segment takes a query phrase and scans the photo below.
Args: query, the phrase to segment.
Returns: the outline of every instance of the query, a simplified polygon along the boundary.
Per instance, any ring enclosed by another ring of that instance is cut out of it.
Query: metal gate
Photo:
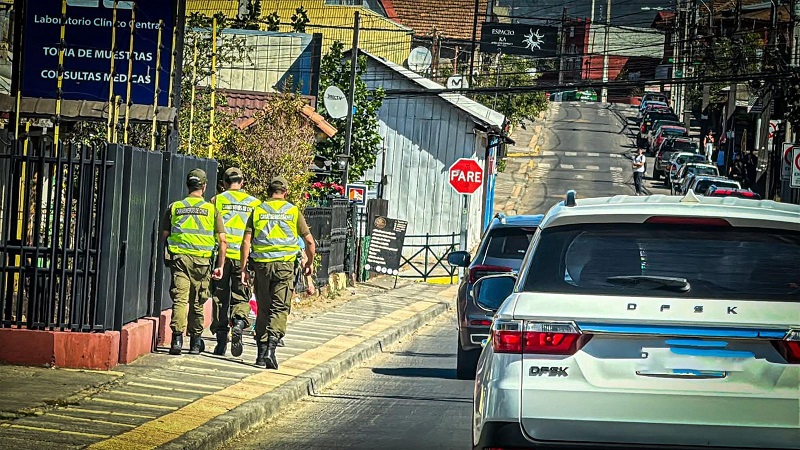
[[[0,299],[2,303],[2,326],[81,331],[105,330],[111,326],[113,319],[105,297],[107,286],[101,281],[100,262],[109,245],[102,232],[107,211],[104,207],[107,195],[114,188],[106,182],[115,165],[109,158],[108,146],[94,146],[83,144],[54,145],[51,139],[44,137],[36,139],[14,140],[0,148],[0,185],[2,189],[2,229],[0,233]]]

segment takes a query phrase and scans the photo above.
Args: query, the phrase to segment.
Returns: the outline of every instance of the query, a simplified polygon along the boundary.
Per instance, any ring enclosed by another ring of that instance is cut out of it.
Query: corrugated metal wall
[[[459,233],[463,198],[449,186],[447,178],[448,167],[460,157],[474,158],[483,166],[485,148],[477,146],[482,139],[474,133],[474,123],[470,117],[437,96],[401,96],[385,99],[379,114],[380,122],[379,131],[384,140],[385,152],[378,156],[377,166],[365,175],[366,180],[380,182],[385,157],[385,173],[388,179],[383,195],[389,202],[389,217],[409,221],[408,235]],[[386,89],[419,89],[418,85],[385,67],[370,61],[364,78],[371,89],[380,86]],[[481,189],[470,198],[470,218],[469,237],[470,247],[479,241],[482,210]]]

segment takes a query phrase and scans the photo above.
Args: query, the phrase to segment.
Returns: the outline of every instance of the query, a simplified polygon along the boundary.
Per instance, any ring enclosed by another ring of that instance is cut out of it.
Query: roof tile
[[[472,40],[474,10],[475,4],[474,0],[449,0],[445,3],[441,0],[391,0],[391,5],[397,17],[392,20],[413,29],[416,35],[428,37],[433,36],[434,29],[438,32],[440,37],[447,39]],[[487,8],[487,0],[479,0],[479,22],[477,32],[478,39],[480,39],[480,23],[484,21]]]

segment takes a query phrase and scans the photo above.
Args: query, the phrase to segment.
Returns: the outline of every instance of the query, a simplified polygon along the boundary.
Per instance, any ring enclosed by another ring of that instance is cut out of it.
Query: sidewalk
[[[113,372],[104,372],[0,366],[0,387],[4,395],[0,405],[0,438],[6,448],[83,448],[112,449],[154,448],[213,449],[242,432],[262,423],[291,403],[317,391],[353,367],[381,351],[383,346],[397,341],[449,309],[457,286],[442,286],[419,283],[405,283],[401,280],[396,290],[381,287],[327,311],[290,319],[285,346],[278,349],[280,368],[274,372],[253,366],[256,350],[252,337],[246,336],[244,353],[240,358],[220,357],[210,354],[169,356],[163,348]],[[210,337],[205,339],[207,352],[213,348],[214,340]]]

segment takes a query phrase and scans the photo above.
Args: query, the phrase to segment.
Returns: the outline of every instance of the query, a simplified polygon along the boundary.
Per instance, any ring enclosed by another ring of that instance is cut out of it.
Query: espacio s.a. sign
[[[482,26],[481,33],[480,48],[481,52],[510,54],[534,57],[552,57],[557,56],[558,27],[521,24],[514,24],[485,22]]]
[[[108,101],[110,85],[113,76],[114,94],[121,96],[123,103],[127,102],[127,83],[131,83],[131,101],[135,104],[153,104],[156,85],[158,34],[161,20],[161,65],[158,104],[164,107],[168,101],[173,37],[177,0],[148,0],[124,1],[104,0],[66,0],[66,13],[64,17],[64,33],[62,99],[70,100]],[[26,0],[25,5],[25,23],[22,42],[23,63],[20,90],[24,97],[56,98],[62,21],[62,0]],[[114,74],[111,73],[111,59],[114,58]],[[130,60],[132,64],[130,77],[128,71]],[[129,50],[133,38],[133,52]]]

